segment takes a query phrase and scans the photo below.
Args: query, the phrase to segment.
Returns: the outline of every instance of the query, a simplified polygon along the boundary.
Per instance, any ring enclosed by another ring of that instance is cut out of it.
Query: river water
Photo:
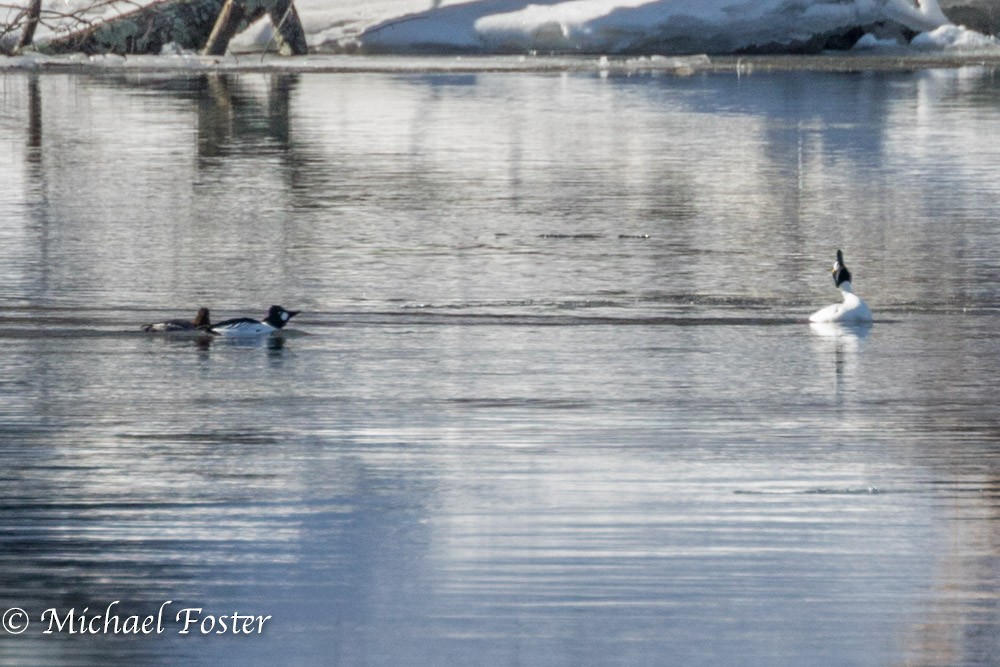
[[[646,73],[570,72],[332,73],[2,72],[0,80],[0,608],[25,610],[0,635],[1,664],[550,664],[987,665],[1000,656],[1000,354],[1000,142],[1000,71],[966,67],[915,71]],[[233,343],[141,334],[140,324],[211,307],[213,318],[262,315],[272,302],[302,311],[281,338]],[[828,272],[839,247],[877,321],[864,329],[810,328],[808,313],[839,298]],[[232,613],[266,618],[261,632],[232,635]],[[124,632],[129,617],[159,620],[147,633]]]

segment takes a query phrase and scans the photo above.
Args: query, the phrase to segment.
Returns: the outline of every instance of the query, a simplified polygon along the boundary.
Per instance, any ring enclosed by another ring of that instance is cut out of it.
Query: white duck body
[[[257,320],[247,318],[228,321],[214,326],[209,330],[214,334],[226,337],[255,336],[267,335],[279,330],[278,328]]]
[[[862,299],[852,292],[850,281],[845,281],[838,286],[843,298],[843,302],[825,307],[812,314],[809,318],[809,322],[820,323],[872,323],[872,316],[869,308]]]
[[[283,328],[291,318],[297,315],[299,311],[289,311],[278,305],[272,305],[263,321],[245,317],[226,320],[209,327],[208,331],[213,334],[226,337],[263,336],[271,334]]]

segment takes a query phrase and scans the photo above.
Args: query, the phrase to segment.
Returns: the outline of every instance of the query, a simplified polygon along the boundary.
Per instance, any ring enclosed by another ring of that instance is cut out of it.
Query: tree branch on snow
[[[7,9],[8,16],[17,11],[12,21],[0,22],[0,53],[11,55],[33,44],[35,27],[42,25],[56,36],[34,46],[41,52],[53,54],[77,52],[92,54],[159,54],[165,44],[172,43],[183,49],[198,50],[208,47],[206,51],[212,54],[224,54],[232,36],[266,14],[270,16],[283,51],[299,55],[306,53],[305,34],[292,0],[156,0],[146,4],[130,0],[99,0],[79,10],[67,12],[43,8],[40,0],[30,0],[30,7],[0,3],[0,11]],[[93,18],[110,10],[117,12],[117,16]]]

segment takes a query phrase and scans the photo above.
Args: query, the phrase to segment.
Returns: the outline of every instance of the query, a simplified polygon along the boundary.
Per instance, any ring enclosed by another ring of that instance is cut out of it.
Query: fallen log
[[[36,45],[38,51],[49,54],[59,54],[80,52],[88,54],[159,54],[165,45],[172,43],[184,50],[202,50],[215,55],[224,54],[232,37],[267,13],[276,27],[280,51],[303,56],[307,51],[304,31],[291,0],[157,0],[149,5]]]
[[[307,53],[304,31],[292,0],[278,0],[268,3],[258,3],[262,6],[266,4],[266,9],[258,8],[256,16],[250,13],[253,9],[248,3],[241,0],[226,0],[211,33],[204,46],[203,53],[207,55],[225,55],[229,41],[237,34],[259,18],[266,10],[275,28],[275,32],[286,47],[282,49],[298,56]]]
[[[226,0],[219,13],[211,33],[204,44],[203,53],[207,55],[224,55],[230,41],[239,31],[241,25],[246,21],[246,13],[243,5],[233,0]]]
[[[41,0],[33,0],[26,11],[27,16],[25,25],[17,43],[14,48],[13,52],[15,55],[32,43],[40,17],[41,11]]]

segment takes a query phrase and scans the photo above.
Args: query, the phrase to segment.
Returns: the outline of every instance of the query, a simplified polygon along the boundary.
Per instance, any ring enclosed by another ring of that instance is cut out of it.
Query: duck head
[[[278,329],[283,328],[291,319],[301,311],[289,311],[278,305],[272,305],[269,309],[267,316],[264,321]]]
[[[844,263],[842,252],[839,248],[837,252],[836,260],[833,265],[831,272],[836,287],[840,288],[843,283],[851,283],[851,274],[850,272]]]

